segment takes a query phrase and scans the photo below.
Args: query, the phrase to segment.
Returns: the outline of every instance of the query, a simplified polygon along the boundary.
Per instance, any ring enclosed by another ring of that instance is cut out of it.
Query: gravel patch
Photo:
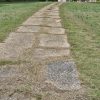
[[[54,86],[58,89],[63,90],[75,90],[80,89],[80,82],[78,78],[78,74],[77,73],[79,72],[77,72],[75,63],[71,61],[61,61],[57,62],[49,63],[47,66],[47,78],[46,83],[52,84]]]

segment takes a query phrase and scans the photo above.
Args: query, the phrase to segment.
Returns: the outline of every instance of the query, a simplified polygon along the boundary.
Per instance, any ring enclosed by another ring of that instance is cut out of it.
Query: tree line
[[[36,2],[34,1],[58,1],[56,0],[0,0],[0,2],[23,2],[21,1],[25,2],[30,1]]]

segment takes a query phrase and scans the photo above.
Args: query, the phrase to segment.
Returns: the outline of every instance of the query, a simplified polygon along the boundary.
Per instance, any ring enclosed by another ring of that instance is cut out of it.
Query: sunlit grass
[[[60,14],[62,18],[62,22],[64,26],[66,29],[69,41],[71,45],[71,49],[72,55],[76,62],[78,69],[78,70],[80,73],[80,78],[82,82],[82,84],[86,86],[88,90],[89,94],[90,100],[100,100],[100,3],[66,3],[61,6],[60,13],[62,14]]]
[[[11,31],[14,31],[17,26],[18,26],[30,16],[35,12],[44,6],[50,3],[44,2],[37,2],[33,3],[35,2],[29,2],[31,3],[25,2],[27,3],[10,3],[12,4],[8,3],[10,4],[4,3],[6,4],[2,3],[0,5],[0,42],[2,42],[8,35]]]

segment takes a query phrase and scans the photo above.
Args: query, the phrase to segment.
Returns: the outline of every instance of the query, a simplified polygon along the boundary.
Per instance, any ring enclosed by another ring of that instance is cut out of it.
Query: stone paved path
[[[4,62],[6,64],[1,64],[0,69],[0,100],[86,100],[83,89],[82,88],[79,81],[78,74],[75,63],[71,57],[70,50],[70,46],[68,42],[67,37],[65,30],[62,26],[61,24],[61,20],[59,16],[59,8],[60,4],[56,3],[54,3],[50,5],[45,7],[36,13],[23,23],[16,31],[11,33],[7,39],[2,43],[0,45],[0,63]]]

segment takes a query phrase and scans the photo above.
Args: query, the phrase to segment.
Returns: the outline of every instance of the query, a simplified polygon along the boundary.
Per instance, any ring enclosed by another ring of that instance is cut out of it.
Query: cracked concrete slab
[[[67,43],[67,39],[66,35],[53,35],[49,34],[51,35],[47,34],[40,34],[39,39],[40,41],[39,46],[43,47],[54,48],[69,48],[70,46],[68,42]]]
[[[58,19],[62,19],[60,17],[55,15],[55,16],[50,15],[42,16],[47,13],[44,13],[44,14],[32,16],[32,18],[49,18]]]
[[[61,20],[59,19],[48,18],[44,20],[44,26],[47,25],[45,26],[57,27],[62,27],[61,22]]]
[[[43,21],[43,18],[29,18],[28,20],[23,23],[23,25],[42,25]]]
[[[58,57],[64,56],[69,57],[70,55],[70,51],[67,49],[58,50],[56,49],[46,49],[40,48],[36,48],[34,51],[33,56],[38,59],[45,59],[49,58]]]
[[[46,26],[44,25],[49,26],[54,26],[54,22],[57,26],[58,24],[58,27],[62,27],[61,26],[60,20],[61,21],[60,19],[48,18],[29,18],[25,23],[24,21],[23,25],[37,25]],[[44,23],[44,24],[43,25],[43,23]]]
[[[11,32],[9,36],[0,47],[0,56],[1,54],[0,58],[1,60],[6,59],[7,60],[12,59],[13,60],[19,57],[19,55],[21,55],[25,49],[31,48],[35,41],[35,37],[34,33],[22,33],[12,32],[12,34]]]
[[[55,13],[51,12],[46,15],[55,16],[59,16],[59,13]]]
[[[65,34],[65,29],[64,28],[60,28],[50,27],[41,27],[42,33],[57,34],[59,35],[60,34]]]
[[[20,26],[17,30],[17,32],[39,32],[40,31],[40,27],[38,26],[30,26],[26,25],[24,26]]]
[[[0,47],[0,53],[1,57],[0,55],[0,60],[17,60],[18,57],[22,54],[24,53],[22,52],[26,51],[24,50],[32,47],[32,46],[35,42],[35,37],[34,33],[20,33],[12,32],[14,33],[10,33],[9,37],[4,41],[5,42],[1,44]]]

